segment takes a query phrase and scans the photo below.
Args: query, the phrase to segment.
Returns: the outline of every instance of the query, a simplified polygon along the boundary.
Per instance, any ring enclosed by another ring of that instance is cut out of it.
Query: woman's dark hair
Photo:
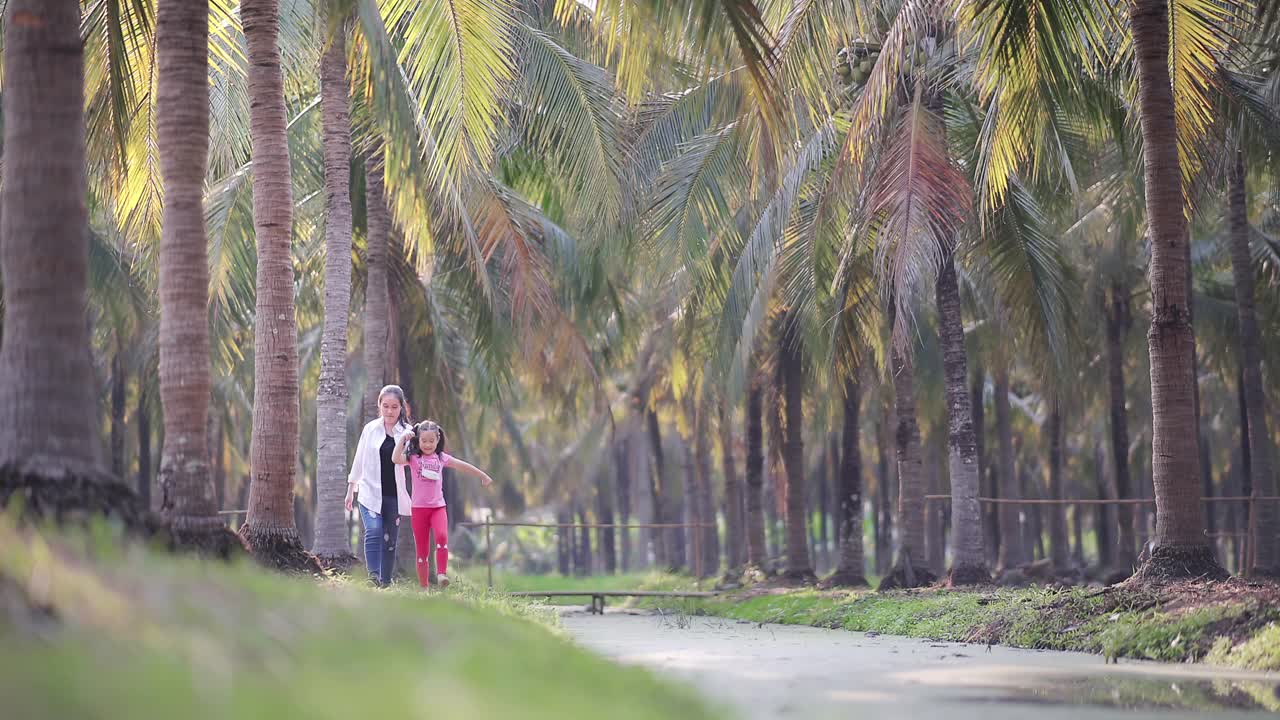
[[[421,432],[426,431],[435,431],[438,439],[435,450],[435,454],[439,455],[445,452],[445,431],[436,421],[426,420],[413,426],[413,435],[408,444],[408,453],[414,455],[422,454],[418,439]]]

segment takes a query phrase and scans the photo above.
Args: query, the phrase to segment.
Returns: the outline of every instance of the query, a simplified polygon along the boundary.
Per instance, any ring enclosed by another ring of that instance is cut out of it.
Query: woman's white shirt
[[[373,513],[381,513],[382,494],[380,449],[386,438],[386,432],[382,418],[377,418],[365,425],[359,439],[347,483],[356,487],[358,502]],[[408,516],[412,513],[410,496],[406,488],[404,472],[401,466],[397,466],[395,474],[398,513],[403,516]],[[397,422],[392,439],[396,440],[401,434],[410,429],[408,425]]]

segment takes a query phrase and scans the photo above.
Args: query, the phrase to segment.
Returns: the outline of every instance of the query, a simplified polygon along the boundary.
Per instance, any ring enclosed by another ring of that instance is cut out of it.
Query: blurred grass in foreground
[[[423,594],[411,582],[384,592],[367,588],[356,581],[285,577],[243,562],[228,566],[173,556],[136,545],[120,545],[113,532],[101,526],[89,533],[19,531],[9,518],[0,517],[0,691],[4,717],[40,720],[47,718],[338,718],[369,717],[556,718],[706,718],[711,712],[685,688],[667,685],[641,669],[615,666],[574,646],[554,629],[554,610],[506,597],[460,578],[446,593]]]

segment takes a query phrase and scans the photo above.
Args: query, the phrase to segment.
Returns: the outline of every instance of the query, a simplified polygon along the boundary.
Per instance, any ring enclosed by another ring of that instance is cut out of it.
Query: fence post
[[[492,526],[492,514],[486,516],[485,524],[486,534],[486,556],[488,589],[493,590],[493,548],[491,532]]]

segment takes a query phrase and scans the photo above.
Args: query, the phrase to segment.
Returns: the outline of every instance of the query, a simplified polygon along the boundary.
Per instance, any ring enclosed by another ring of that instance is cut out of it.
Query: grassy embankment
[[[137,546],[123,546],[103,527],[91,533],[27,533],[0,516],[0,693],[6,718],[156,718],[297,717],[316,718],[456,716],[474,718],[712,718],[712,713],[685,689],[669,686],[641,669],[619,667],[575,647],[555,629],[555,614],[541,605],[516,601],[461,579],[444,594],[423,594],[410,585],[379,592],[348,581],[282,576],[243,562],[229,566],[176,557]]]
[[[750,588],[707,600],[662,601],[660,606],[693,614],[714,615],[732,619],[882,633],[949,641],[1088,652],[1108,657],[1181,662],[1193,661],[1256,670],[1280,670],[1280,587],[1234,579],[1222,584],[1186,583],[1162,589],[1113,588],[1103,593],[1083,588],[1059,589],[1024,588],[926,589],[880,593],[869,591],[818,591],[814,589]],[[691,588],[690,580],[658,575],[643,583],[648,588]]]
[[[1185,583],[1160,589],[1113,588],[1103,592],[1081,588],[1054,590],[1037,588],[956,590],[934,589],[888,592],[768,588],[735,590],[713,599],[644,601],[633,604],[763,623],[793,624],[950,641],[1089,652],[1112,658],[1130,658],[1177,662],[1191,661],[1258,670],[1280,670],[1280,586],[1233,579],[1225,583]],[[610,578],[507,577],[502,581],[507,589],[539,589],[606,586],[613,583],[633,589],[694,589],[692,579],[673,575],[651,574]]]

